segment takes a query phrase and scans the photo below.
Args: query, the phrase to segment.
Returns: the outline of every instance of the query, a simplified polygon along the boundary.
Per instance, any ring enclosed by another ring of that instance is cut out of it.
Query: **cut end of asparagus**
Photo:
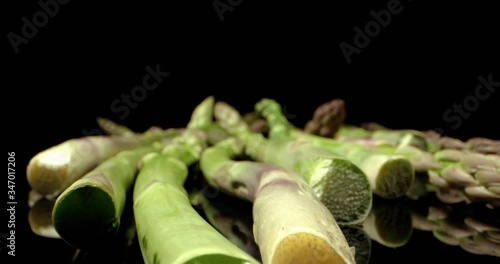
[[[375,177],[373,188],[373,192],[379,196],[388,199],[392,199],[404,196],[406,195],[413,183],[415,178],[415,170],[414,168],[408,159],[401,157],[392,157],[384,156],[385,160],[378,169],[378,172]],[[376,162],[368,161],[372,164],[376,164]]]
[[[309,179],[309,184],[321,201],[325,205],[335,218],[339,224],[357,224],[362,222],[367,216],[371,208],[372,198],[372,191],[367,177],[358,167],[348,160],[340,158],[325,158],[321,157],[314,160],[317,164],[314,166],[307,165],[308,168],[314,168],[317,172],[311,172],[313,176]],[[315,179],[314,175],[323,176]]]
[[[112,196],[96,183],[92,185],[83,185],[71,190],[71,192],[63,192],[56,201],[52,215],[54,226],[61,238],[74,247],[82,249],[91,249],[102,245],[115,235],[119,226],[119,218],[116,217],[115,208]]]
[[[69,172],[68,163],[69,156],[64,151],[56,152],[53,151],[49,152],[44,151],[33,157],[28,164],[26,174],[28,183],[32,189],[43,195],[57,195],[64,183],[65,179]]]
[[[325,241],[318,237],[308,233],[295,233],[297,234],[290,235],[283,239],[278,245],[271,263],[276,264],[302,263],[321,264],[331,264],[336,263],[345,264],[343,258]]]

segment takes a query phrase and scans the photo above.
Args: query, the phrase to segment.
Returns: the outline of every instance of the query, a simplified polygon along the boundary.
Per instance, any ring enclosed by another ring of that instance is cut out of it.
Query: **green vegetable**
[[[325,149],[305,141],[290,139],[267,139],[261,134],[251,132],[236,109],[223,102],[216,102],[214,109],[214,115],[219,124],[230,133],[238,138],[244,143],[246,154],[257,161],[280,166],[301,176],[333,215],[339,224],[353,224],[362,222],[369,212],[371,206],[372,192],[366,175],[355,165],[350,161]],[[271,130],[270,133],[277,133],[277,130]]]
[[[179,133],[175,128],[163,131],[147,132],[130,136],[90,136],[71,139],[40,152],[33,157],[28,164],[26,173],[28,182],[32,189],[45,196],[54,197],[58,195],[73,183],[105,160],[124,150],[130,150],[142,146],[146,146],[158,141],[168,140]]]
[[[183,186],[188,174],[188,166],[196,162],[204,147],[205,139],[198,133],[190,129],[184,135],[164,149],[161,154],[150,154],[143,159],[142,164],[134,189],[134,203],[133,207],[137,228],[137,232],[143,257],[146,263],[166,263],[170,264],[181,263],[260,263],[232,243],[201,217],[191,205],[186,191]]]
[[[302,144],[311,144],[323,148],[349,160],[359,167],[368,177],[372,191],[379,196],[389,199],[405,196],[412,184],[414,179],[414,168],[409,160],[403,156],[399,155],[391,155],[379,153],[360,144],[352,144],[345,142],[341,142],[333,139],[306,133],[296,128],[287,121],[282,112],[280,106],[276,101],[269,99],[262,99],[255,106],[256,110],[264,116],[268,122],[270,128],[269,139],[298,139],[307,142]]]
[[[200,162],[200,167],[209,184],[220,189],[229,194],[253,202],[254,236],[264,263],[292,263],[306,261],[313,263],[355,263],[353,255],[343,234],[333,216],[301,177],[279,166],[260,162],[245,160],[233,160],[242,154],[243,150],[241,142],[235,138],[230,138],[204,150]]]
[[[123,151],[104,161],[91,171],[75,182],[57,197],[52,214],[54,227],[63,240],[74,247],[82,249],[95,248],[110,240],[115,236],[120,224],[120,219],[126,203],[127,195],[131,190],[138,170],[138,162],[148,153],[160,151],[163,146],[159,143],[137,148],[131,150]]]

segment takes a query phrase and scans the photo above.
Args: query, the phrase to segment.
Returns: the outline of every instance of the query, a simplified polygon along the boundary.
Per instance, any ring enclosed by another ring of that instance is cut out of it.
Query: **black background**
[[[257,1],[243,0],[220,20],[211,0],[199,1],[138,1],[114,4],[73,0],[59,8],[58,13],[26,44],[21,44],[17,55],[7,37],[10,31],[21,36],[22,17],[26,16],[31,22],[34,13],[42,9],[35,1],[7,1],[2,8],[3,118],[7,150],[16,152],[17,164],[16,257],[1,263],[17,263],[20,259],[32,257],[43,263],[69,263],[73,250],[62,242],[44,239],[33,234],[27,223],[27,184],[24,170],[29,159],[39,151],[71,138],[83,136],[84,132],[97,128],[95,117],[107,117],[141,132],[154,124],[165,128],[186,125],[193,107],[209,95],[232,104],[242,112],[251,111],[254,103],[262,97],[274,98],[285,107],[291,122],[300,127],[309,119],[317,106],[334,98],[342,98],[346,101],[348,123],[358,124],[367,121],[375,121],[392,128],[443,129],[447,135],[465,139],[477,136],[499,139],[498,118],[500,109],[498,92],[493,93],[454,130],[443,118],[443,112],[474,94],[480,76],[492,75],[494,80],[500,81],[499,61],[498,10],[491,1],[458,2],[400,1],[403,8],[359,54],[352,54],[352,63],[347,63],[338,44],[344,41],[352,45],[356,26],[363,28],[372,18],[369,11],[386,9],[388,1],[335,1],[335,5],[322,1]],[[496,258],[474,255],[440,242],[429,233],[417,232],[408,244],[398,249],[389,249],[375,243],[371,263],[401,263],[409,261],[435,261],[438,257],[489,264]],[[142,83],[148,65],[154,68],[157,64],[170,75],[122,120],[110,107],[112,102]],[[1,225],[0,231],[6,230],[6,223]],[[0,254],[5,255],[4,244]]]

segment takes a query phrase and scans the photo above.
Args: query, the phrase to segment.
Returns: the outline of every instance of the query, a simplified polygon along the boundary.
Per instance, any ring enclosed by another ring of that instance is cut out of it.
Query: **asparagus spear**
[[[429,149],[427,139],[424,133],[420,131],[413,129],[391,129],[380,126],[376,128],[372,128],[372,130],[368,130],[362,127],[355,126],[351,125],[343,125],[338,132],[335,137],[340,140],[346,140],[358,137],[358,138],[369,139],[386,143],[391,145],[395,147],[412,146],[417,148],[423,151],[428,151]]]
[[[186,131],[180,140],[173,142],[163,150],[161,154],[150,154],[143,159],[141,168],[134,187],[134,213],[137,225],[137,232],[143,257],[146,263],[236,263],[260,263],[228,240],[201,217],[191,205],[186,191],[183,186],[188,174],[188,166],[196,162],[204,147],[205,140],[202,133],[194,133],[191,129]]]
[[[348,160],[311,143],[289,139],[277,140],[268,140],[261,134],[251,132],[236,109],[226,103],[220,101],[215,104],[214,113],[216,121],[231,134],[237,137],[244,143],[246,154],[256,161],[277,165],[294,172],[303,178],[333,215],[339,224],[352,224],[361,223],[367,215],[371,206],[372,192],[367,177],[358,167]],[[275,128],[271,133],[279,133]]]
[[[233,160],[243,153],[243,144],[235,138],[230,138],[204,150],[200,162],[200,167],[209,184],[222,190],[227,193],[253,203],[254,234],[256,242],[260,249],[263,263],[355,263],[354,256],[341,230],[333,216],[301,177],[279,166],[261,162],[245,160]]]
[[[280,105],[276,101],[265,98],[256,103],[256,111],[260,112],[268,121],[270,128],[269,139],[287,139],[294,138],[306,140],[320,147],[344,157],[355,164],[365,173],[369,180],[372,191],[379,196],[390,199],[400,197],[405,195],[413,183],[415,170],[409,160],[403,156],[399,155],[389,155],[376,152],[357,144],[351,144],[344,142],[336,141],[332,139],[307,133],[293,127],[286,119],[283,115]]]
[[[163,144],[156,144],[123,151],[104,161],[91,171],[75,182],[58,196],[54,206],[52,217],[55,228],[61,237],[69,244],[77,248],[87,249],[102,245],[98,242],[106,242],[115,236],[120,224],[120,220],[126,202],[127,194],[132,188],[136,176],[138,163],[142,157],[151,152],[157,152],[161,150]]]
[[[326,103],[322,104],[314,111],[313,118],[306,123],[304,130],[307,133],[313,134],[326,137],[333,137],[338,131],[344,122],[346,117],[345,104],[344,100],[340,99],[334,99]]]
[[[436,132],[431,130],[432,131],[424,131],[425,136],[431,147],[430,151],[435,152],[439,150],[450,149],[461,150],[467,152],[474,152],[484,154],[489,154],[500,155],[500,141],[481,137],[474,137],[469,139],[465,142],[457,138],[442,135]]]
[[[99,116],[96,120],[100,128],[106,133],[110,135],[114,135],[127,136],[136,134],[136,132],[123,125],[117,123],[109,119],[104,118]]]
[[[109,158],[121,151],[128,150],[142,146],[148,145],[156,141],[167,140],[180,132],[175,129],[158,132],[147,132],[132,136],[89,136],[69,140],[37,153],[29,162],[26,173],[28,182],[33,190],[50,197],[54,197],[58,195],[65,189],[99,164]]]
[[[486,201],[500,201],[500,159],[496,155],[473,152],[468,152],[452,149],[443,149],[434,153],[434,159],[438,161],[441,165],[442,169],[438,170],[431,170],[429,173],[429,181],[432,185],[429,189],[436,192],[438,196],[442,201],[450,203]]]
[[[136,249],[134,244],[137,241],[135,221],[132,208],[132,201],[130,193],[129,193],[121,219],[119,227],[116,234],[111,241],[104,246],[90,249],[76,249],[75,253],[72,260],[72,264],[115,263],[139,263],[136,261],[131,261]]]

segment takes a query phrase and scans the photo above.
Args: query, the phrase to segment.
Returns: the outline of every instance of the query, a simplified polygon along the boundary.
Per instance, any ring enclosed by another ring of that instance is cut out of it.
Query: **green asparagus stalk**
[[[500,201],[500,160],[497,155],[473,152],[469,152],[453,149],[443,149],[434,153],[434,159],[440,163],[442,169],[438,170],[431,170],[429,173],[430,190],[435,191],[440,199],[445,202],[450,203],[486,201]]]
[[[190,128],[181,140],[173,142],[164,149],[160,155],[156,153],[148,155],[143,159],[141,168],[134,187],[134,203],[133,207],[136,220],[137,232],[143,257],[146,263],[166,263],[170,264],[181,263],[259,263],[258,261],[243,251],[227,239],[200,216],[191,205],[187,192],[183,187],[188,174],[188,166],[197,161],[204,147],[205,139],[200,139],[204,133],[194,133]]]
[[[268,121],[270,128],[269,139],[288,139],[293,138],[308,141],[312,144],[341,156],[352,162],[356,165],[365,173],[368,178],[372,191],[379,196],[389,199],[405,196],[412,184],[414,179],[415,170],[409,159],[401,155],[390,155],[376,152],[364,147],[359,144],[351,144],[320,136],[310,134],[295,128],[284,117],[279,104],[273,100],[264,98],[256,104],[256,111],[260,112]]]
[[[254,236],[261,253],[263,263],[355,263],[354,257],[344,236],[334,217],[326,207],[318,198],[310,186],[299,176],[279,166],[261,162],[245,160],[233,160],[243,153],[243,145],[237,138],[230,138],[204,150],[200,162],[200,167],[209,184],[227,193],[253,203]]]
[[[136,132],[125,126],[117,123],[109,119],[104,118],[99,116],[96,120],[99,126],[106,134],[110,135],[127,136],[134,135],[137,133]]]
[[[168,140],[180,132],[176,129],[172,129],[160,132],[147,132],[132,136],[90,136],[73,139],[68,140],[64,142],[40,152],[33,157],[28,164],[26,173],[28,182],[33,190],[50,197],[54,197],[58,195],[73,183],[105,160],[113,156],[121,151],[133,149],[141,146],[145,146],[157,141]]]
[[[377,124],[370,123],[363,126],[343,125],[334,137],[340,140],[347,140],[355,138],[359,139],[361,138],[384,142],[395,147],[412,146],[422,150],[423,151],[428,151],[429,149],[427,138],[424,132],[413,129],[390,129]]]
[[[308,185],[312,188],[319,199],[332,213],[338,223],[343,224],[352,224],[361,223],[366,217],[371,207],[372,193],[367,177],[359,168],[350,161],[325,149],[305,141],[286,139],[281,140],[275,139],[271,140],[267,139],[261,134],[251,132],[237,110],[225,102],[216,102],[214,109],[214,116],[218,123],[230,133],[238,138],[244,143],[246,155],[250,156],[253,160],[280,166],[295,173],[303,178]],[[281,133],[275,129],[270,133]],[[286,133],[286,129],[281,132]]]
[[[104,246],[90,249],[76,249],[75,253],[73,256],[72,263],[75,264],[108,263],[135,263],[131,261],[131,257],[135,252],[132,251],[136,249],[134,244],[137,241],[135,221],[132,208],[132,202],[131,195],[128,195],[125,207],[121,217],[120,224],[116,234],[111,241]]]
[[[77,248],[87,249],[102,245],[98,242],[108,241],[115,236],[120,224],[120,219],[125,206],[127,195],[132,188],[138,168],[138,162],[148,153],[161,151],[162,143],[157,143],[121,152],[99,164],[96,168],[86,174],[71,185],[58,196],[54,206],[52,217],[55,228],[61,237],[69,244]]]
[[[430,147],[429,151],[434,152],[441,150],[448,149],[460,150],[466,152],[474,152],[483,154],[487,154],[500,155],[500,141],[481,137],[474,137],[469,139],[465,142],[457,138],[442,135],[436,132],[431,130],[432,131],[424,131],[426,138],[429,143]]]

